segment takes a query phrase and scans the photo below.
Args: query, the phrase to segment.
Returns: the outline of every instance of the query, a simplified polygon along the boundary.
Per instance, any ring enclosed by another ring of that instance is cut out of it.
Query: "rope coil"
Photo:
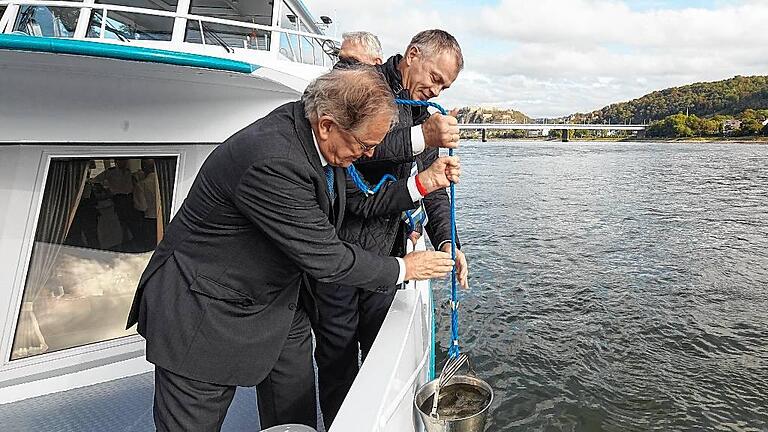
[[[458,310],[459,302],[458,298],[456,265],[454,264],[451,274],[451,338],[448,351],[449,358],[456,359],[460,353],[458,327]],[[376,193],[388,181],[396,181],[395,177],[386,173],[374,188],[371,188],[362,178],[353,165],[351,165],[346,169],[355,184],[364,194],[369,195]],[[456,238],[455,191],[455,185],[451,181],[450,188],[450,219],[451,241],[451,256],[455,263],[456,260]],[[395,102],[400,105],[433,107],[439,110],[442,115],[447,115],[447,111],[440,105],[434,102],[403,99],[395,99]],[[449,149],[448,155],[453,157],[453,149]]]

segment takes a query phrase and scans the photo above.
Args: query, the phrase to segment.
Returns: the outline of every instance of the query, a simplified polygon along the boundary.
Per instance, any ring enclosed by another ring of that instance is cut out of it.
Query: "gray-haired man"
[[[356,191],[347,195],[343,169],[365,153],[371,154],[398,117],[390,90],[377,71],[369,67],[355,67],[322,75],[309,86],[301,101],[285,104],[231,137],[206,158],[184,203],[169,226],[141,278],[128,320],[129,327],[138,322],[138,331],[146,340],[146,358],[155,365],[154,421],[158,431],[219,431],[236,386],[256,386],[262,428],[287,423],[316,424],[314,378],[308,317],[297,301],[304,274],[320,281],[349,284],[385,293],[404,279],[429,279],[449,272],[453,261],[447,253],[413,253],[401,259],[380,256],[339,240],[336,231],[346,211],[366,217],[400,211],[414,206],[414,177],[395,183],[368,200]],[[419,174],[419,183],[434,191],[459,177],[458,159],[441,158],[432,171]]]
[[[348,62],[353,61],[365,64],[380,65],[383,63],[383,57],[381,45],[378,37],[371,33],[363,31],[358,31],[354,32],[347,32],[342,35],[343,40],[338,55],[340,60]]]

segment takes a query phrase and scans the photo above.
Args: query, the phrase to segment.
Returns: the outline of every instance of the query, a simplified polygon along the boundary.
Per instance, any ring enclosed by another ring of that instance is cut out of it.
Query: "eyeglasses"
[[[350,132],[347,133],[352,136],[360,147],[364,152],[368,152],[376,148],[378,144],[368,145],[363,142],[353,134]]]

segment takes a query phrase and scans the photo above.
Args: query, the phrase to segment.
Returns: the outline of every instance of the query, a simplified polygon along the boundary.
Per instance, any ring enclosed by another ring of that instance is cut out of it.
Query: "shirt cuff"
[[[411,139],[413,155],[417,155],[423,152],[425,148],[425,142],[422,130],[420,125],[411,127]]]
[[[424,197],[419,191],[416,185],[416,177],[411,175],[407,181],[407,186],[410,197],[412,202],[416,202],[420,200]]]
[[[404,259],[403,259],[399,257],[394,257],[397,259],[399,267],[399,273],[396,285],[400,285],[401,284],[405,281],[406,267]]]

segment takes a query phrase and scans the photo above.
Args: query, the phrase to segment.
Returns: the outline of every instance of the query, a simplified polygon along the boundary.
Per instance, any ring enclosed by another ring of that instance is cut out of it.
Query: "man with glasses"
[[[299,287],[306,275],[321,282],[358,286],[385,293],[406,279],[427,279],[447,274],[454,262],[443,252],[412,253],[402,258],[380,256],[340,240],[336,233],[347,212],[367,217],[413,208],[418,197],[415,176],[392,184],[369,199],[347,187],[343,170],[367,151],[369,156],[397,120],[397,110],[389,88],[376,70],[363,66],[330,72],[311,83],[301,101],[285,104],[239,132],[215,149],[203,164],[186,199],[170,224],[141,278],[128,320],[129,327],[138,322],[138,331],[146,340],[146,358],[155,365],[154,421],[158,431],[219,431],[237,386],[256,386],[262,429],[288,422],[316,426],[316,403],[308,316],[298,303]],[[444,157],[417,178],[428,193],[445,187],[461,174],[457,158]]]

